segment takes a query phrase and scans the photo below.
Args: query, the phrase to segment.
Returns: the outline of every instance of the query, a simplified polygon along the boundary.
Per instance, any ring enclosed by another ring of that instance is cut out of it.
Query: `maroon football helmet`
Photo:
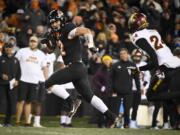
[[[143,52],[139,49],[135,49],[133,50],[131,55],[133,56],[137,56],[141,57],[143,54]]]
[[[132,52],[131,57],[133,61],[137,63],[140,62],[143,56],[143,52],[142,51],[138,49],[134,49]]]
[[[142,13],[135,13],[131,15],[128,21],[128,27],[131,32],[134,32],[141,29],[145,28],[149,26],[149,23],[147,21],[147,17]]]

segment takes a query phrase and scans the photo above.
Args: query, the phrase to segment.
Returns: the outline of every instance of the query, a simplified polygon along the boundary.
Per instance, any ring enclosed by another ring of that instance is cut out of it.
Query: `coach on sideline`
[[[16,55],[20,63],[21,71],[22,71],[20,81],[18,95],[18,99],[16,111],[16,124],[20,124],[20,120],[23,109],[24,103],[25,105],[25,126],[30,126],[30,121],[29,117],[31,112],[31,105],[32,101],[35,101],[36,99],[39,88],[38,89],[39,80],[40,82],[45,75],[46,77],[48,71],[46,65],[46,59],[45,55],[42,51],[37,48],[38,46],[38,39],[36,36],[32,36],[29,40],[29,47],[23,48],[18,51]]]
[[[130,108],[132,104],[132,93],[133,93],[132,89],[133,83],[133,79],[135,79],[135,83],[138,91],[140,92],[140,86],[139,73],[137,70],[136,65],[132,62],[130,61],[129,56],[128,50],[126,48],[122,48],[119,52],[119,60],[117,63],[113,64],[112,69],[111,78],[112,76],[112,85],[114,94],[117,94],[118,98],[123,99],[124,111],[124,128],[129,128],[128,124],[129,122],[129,118]],[[118,102],[117,107],[116,109],[119,110],[120,102]]]
[[[13,51],[13,45],[8,43],[5,43],[4,48],[3,46],[2,56],[0,56],[0,94],[1,92],[0,97],[1,101],[6,100],[6,116],[4,120],[3,126],[7,127],[11,126],[11,121],[12,109],[13,105],[16,105],[12,102],[14,102],[16,97],[15,94],[16,94],[15,89],[18,84],[18,80],[20,79],[21,74],[19,62],[14,56]],[[10,82],[11,82],[11,86],[13,87],[10,87]],[[12,80],[13,80],[15,81],[11,81]]]

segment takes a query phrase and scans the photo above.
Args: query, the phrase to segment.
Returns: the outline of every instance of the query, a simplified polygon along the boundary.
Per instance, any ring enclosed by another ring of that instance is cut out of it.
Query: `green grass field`
[[[42,119],[42,125],[46,127],[44,128],[31,128],[33,127],[26,128],[22,126],[18,127],[0,127],[0,135],[180,135],[180,131],[168,130],[159,130],[141,129],[136,130],[128,129],[117,129],[119,128],[113,129],[102,129],[96,128],[96,125],[88,124],[88,118],[86,117],[79,119],[80,118],[75,118],[73,121],[74,128],[64,128],[60,127],[58,122],[59,118],[57,117],[46,117]]]

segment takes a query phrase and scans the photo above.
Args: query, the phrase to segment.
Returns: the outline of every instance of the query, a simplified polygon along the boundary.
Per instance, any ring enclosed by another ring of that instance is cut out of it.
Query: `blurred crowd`
[[[129,42],[127,22],[128,17],[134,12],[142,12],[147,15],[149,21],[151,25],[151,27],[156,29],[160,32],[163,37],[164,42],[173,50],[179,46],[180,38],[179,39],[180,19],[179,11],[180,7],[179,0],[124,0],[66,0],[21,0],[17,2],[14,0],[2,0],[0,3],[0,35],[1,47],[4,42],[12,42],[16,44],[16,48],[28,47],[28,40],[31,35],[36,34],[40,39],[47,30],[47,15],[51,9],[61,9],[67,16],[69,21],[73,21],[76,25],[80,26],[84,26],[91,29],[94,35],[94,39],[96,46],[100,48],[99,55],[107,54],[113,57],[113,58],[117,58],[117,53],[119,48],[127,47],[130,52],[132,52],[131,42]]]
[[[174,54],[174,55],[180,56],[180,0],[17,0],[0,0],[0,56],[3,52],[2,51],[6,43],[13,45],[13,51],[14,55],[19,49],[29,46],[29,40],[34,34],[40,42],[47,31],[49,31],[49,25],[47,19],[48,13],[53,9],[59,9],[63,11],[67,17],[69,22],[71,21],[78,26],[84,26],[91,29],[94,39],[95,46],[98,48],[98,51],[94,50],[89,51],[85,46],[84,48],[84,52],[83,60],[87,65],[89,74],[97,94],[99,94],[105,103],[109,104],[109,97],[119,97],[124,100],[125,113],[125,128],[128,128],[129,112],[132,102],[137,103],[133,105],[134,112],[131,117],[132,121],[136,122],[137,109],[141,98],[145,100],[145,93],[148,88],[148,84],[150,80],[150,73],[142,73],[142,77],[138,80],[143,80],[143,84],[137,84],[135,78],[128,79],[124,84],[123,77],[119,80],[125,85],[129,86],[129,83],[126,84],[127,81],[131,81],[131,85],[137,88],[126,88],[127,92],[122,93],[117,91],[111,90],[109,82],[111,82],[109,74],[109,68],[118,61],[133,62],[138,68],[138,63],[141,61],[148,61],[148,56],[137,50],[130,41],[128,28],[127,26],[127,22],[130,15],[135,12],[141,12],[146,15],[150,24],[150,28],[157,29],[160,33],[164,41]],[[98,126],[103,128],[105,121],[102,116],[98,115]],[[133,89],[140,91],[138,94],[134,94],[135,100],[131,97],[127,97],[132,93]],[[152,127],[156,128],[156,114],[154,114],[154,120],[152,123]],[[86,45],[86,38],[82,36],[82,42]],[[149,74],[147,80],[144,80],[145,74]],[[157,108],[164,105],[158,103],[156,104]],[[134,71],[130,70],[134,78]],[[113,107],[117,113],[117,107]],[[133,124],[131,127],[136,128]],[[109,105],[110,109],[113,106]],[[142,87],[138,85],[143,85]],[[114,71],[116,73],[115,68]],[[166,119],[165,123],[167,123]]]

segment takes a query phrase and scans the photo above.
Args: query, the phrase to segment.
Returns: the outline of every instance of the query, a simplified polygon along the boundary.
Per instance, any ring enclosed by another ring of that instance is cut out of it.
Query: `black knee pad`
[[[85,99],[88,103],[91,103],[92,97],[93,99],[94,94],[88,94],[84,97]]]

